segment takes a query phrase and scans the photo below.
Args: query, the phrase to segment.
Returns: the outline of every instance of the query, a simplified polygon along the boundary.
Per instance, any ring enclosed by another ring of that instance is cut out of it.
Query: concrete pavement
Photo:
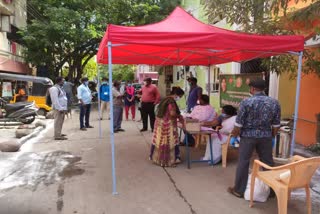
[[[73,114],[73,118],[66,119],[63,132],[68,134],[69,141],[53,141],[53,131],[49,130],[34,142],[24,144],[21,152],[14,154],[1,154],[0,165],[2,172],[0,176],[0,214],[42,214],[61,213],[70,214],[74,213],[85,214],[155,214],[172,213],[176,214],[243,213],[277,213],[277,202],[275,198],[269,200],[265,203],[255,203],[254,208],[249,208],[249,202],[234,197],[226,192],[227,187],[233,184],[236,162],[236,157],[228,162],[228,166],[225,170],[219,165],[212,167],[202,163],[192,164],[191,169],[187,169],[185,162],[175,168],[162,168],[152,164],[148,161],[149,145],[151,138],[151,132],[140,133],[141,123],[130,121],[123,121],[123,127],[127,132],[115,134],[117,187],[118,195],[112,195],[111,156],[111,149],[109,139],[109,120],[102,120],[103,138],[99,140],[98,122],[97,112],[92,112],[91,123],[96,128],[85,131],[79,131],[78,114]],[[294,192],[288,206],[288,213],[306,213],[305,196],[299,192]],[[311,190],[313,199],[313,213],[319,213],[320,208],[320,197]],[[192,152],[193,158],[200,158],[204,151],[198,150]],[[182,147],[182,157],[184,157],[184,152]]]

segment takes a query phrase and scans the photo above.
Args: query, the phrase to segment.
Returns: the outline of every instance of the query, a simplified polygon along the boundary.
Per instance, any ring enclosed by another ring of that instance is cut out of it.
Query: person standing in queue
[[[235,136],[240,136],[239,159],[236,172],[235,185],[228,188],[228,192],[237,197],[243,197],[247,185],[250,161],[253,152],[255,149],[261,161],[269,166],[273,166],[272,145],[272,139],[277,133],[280,126],[281,110],[279,102],[275,99],[267,96],[264,92],[266,85],[265,80],[260,79],[249,82],[250,92],[253,96],[247,99],[243,100],[240,104],[239,110],[236,119],[234,128],[230,135]]]
[[[67,113],[68,102],[66,94],[67,93],[63,90],[64,80],[62,77],[57,77],[55,81],[55,85],[49,89],[50,98],[51,98],[52,105],[54,116],[54,139],[57,140],[67,140],[66,135],[62,133],[62,129],[66,111]]]
[[[89,124],[90,113],[91,109],[91,105],[92,97],[91,92],[88,86],[89,82],[87,77],[83,77],[81,80],[81,84],[82,83],[77,89],[77,93],[80,104],[80,130],[85,131],[88,129],[86,128],[95,128]]]
[[[135,121],[135,112],[136,108],[135,103],[135,90],[133,86],[132,85],[131,81],[128,81],[127,87],[125,89],[124,98],[125,108],[125,112],[126,120],[128,120],[129,115],[129,111],[131,108],[131,112],[132,120]]]
[[[151,78],[146,78],[144,81],[144,85],[141,90],[142,94],[141,99],[141,109],[143,124],[143,128],[139,132],[143,132],[148,130],[148,115],[150,119],[150,124],[152,132],[153,132],[154,128],[155,116],[155,105],[159,103],[160,101],[160,94],[158,89],[155,85],[151,84],[152,80]]]
[[[125,130],[121,128],[121,126],[123,118],[123,110],[124,104],[123,100],[124,96],[120,91],[120,82],[116,81],[114,81],[112,90],[113,102],[113,123],[114,133],[120,132],[124,132]]]
[[[100,93],[101,111],[100,120],[102,120],[103,119],[104,111],[106,111],[106,114],[109,121],[110,119],[110,93],[108,81],[110,81],[105,77],[102,78],[102,83],[100,87]]]

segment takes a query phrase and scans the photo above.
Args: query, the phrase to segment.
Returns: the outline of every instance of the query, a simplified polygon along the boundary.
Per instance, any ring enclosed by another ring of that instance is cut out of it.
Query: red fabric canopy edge
[[[304,37],[283,35],[279,36],[265,35],[260,35],[241,33],[223,29],[200,22],[181,8],[177,7],[168,17],[160,22],[148,25],[131,27],[114,25],[108,25],[106,32],[99,46],[97,57],[98,63],[104,64],[108,63],[108,50],[107,45],[109,41],[112,43],[112,64],[143,64],[178,65],[198,65],[219,64],[234,61],[238,62],[255,58],[259,58],[282,54],[292,51],[296,52],[304,50]]]

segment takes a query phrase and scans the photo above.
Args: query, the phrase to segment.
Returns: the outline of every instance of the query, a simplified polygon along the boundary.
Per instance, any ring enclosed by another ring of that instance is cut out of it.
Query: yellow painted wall
[[[291,118],[294,112],[296,85],[296,80],[290,80],[290,78],[289,74],[283,74],[280,76],[279,85],[279,94],[278,98],[281,105],[281,112],[282,118]]]

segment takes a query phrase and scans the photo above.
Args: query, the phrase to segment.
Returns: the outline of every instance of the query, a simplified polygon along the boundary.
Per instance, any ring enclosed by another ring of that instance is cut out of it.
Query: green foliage
[[[123,81],[132,81],[136,78],[134,76],[135,74],[136,66],[132,65],[113,65],[112,79],[114,80]],[[100,78],[101,77],[109,77],[108,74],[108,65],[99,65]]]
[[[108,23],[123,25],[139,25],[146,24],[162,20],[166,16],[178,5],[180,4],[180,0],[90,0],[28,0],[28,23],[27,28],[20,31],[24,43],[27,48],[26,54],[26,60],[36,66],[44,66],[48,67],[50,73],[54,76],[58,75],[62,67],[67,65],[69,69],[68,76],[72,79],[79,80],[85,67],[92,57],[96,54],[98,46],[104,33]]]
[[[320,155],[320,143],[317,143],[308,147],[307,148],[308,150],[317,154],[318,155]]]
[[[291,0],[231,0],[217,0],[211,1],[205,0],[201,0],[205,7],[205,9],[209,22],[213,24],[225,18],[228,24],[235,24],[240,27],[239,31],[250,33],[278,35],[286,35],[295,34],[295,32],[284,27],[283,21],[288,21],[285,17],[294,17],[297,19],[301,15],[291,15],[295,13],[288,9],[288,5]],[[280,73],[285,72],[290,72],[293,78],[296,74],[298,57],[290,55],[282,55],[269,58],[263,60],[263,64],[269,66],[270,70]],[[304,50],[304,60],[303,73],[316,73],[320,78],[320,67],[319,65],[320,61],[316,58],[314,53],[309,50]],[[319,16],[320,10],[320,1],[318,0],[312,5],[312,9],[306,8],[299,11],[300,13],[304,14],[302,19],[304,19],[306,23]],[[294,3],[303,2],[307,2],[304,0],[294,0]]]
[[[89,80],[93,80],[97,78],[97,63],[92,59],[90,59],[84,68],[83,72],[83,76],[85,76],[89,78]]]
[[[114,66],[113,67],[113,76],[114,80],[122,81],[123,80],[125,81],[132,80],[130,81],[134,80],[134,76],[135,66],[129,65],[116,65]]]

